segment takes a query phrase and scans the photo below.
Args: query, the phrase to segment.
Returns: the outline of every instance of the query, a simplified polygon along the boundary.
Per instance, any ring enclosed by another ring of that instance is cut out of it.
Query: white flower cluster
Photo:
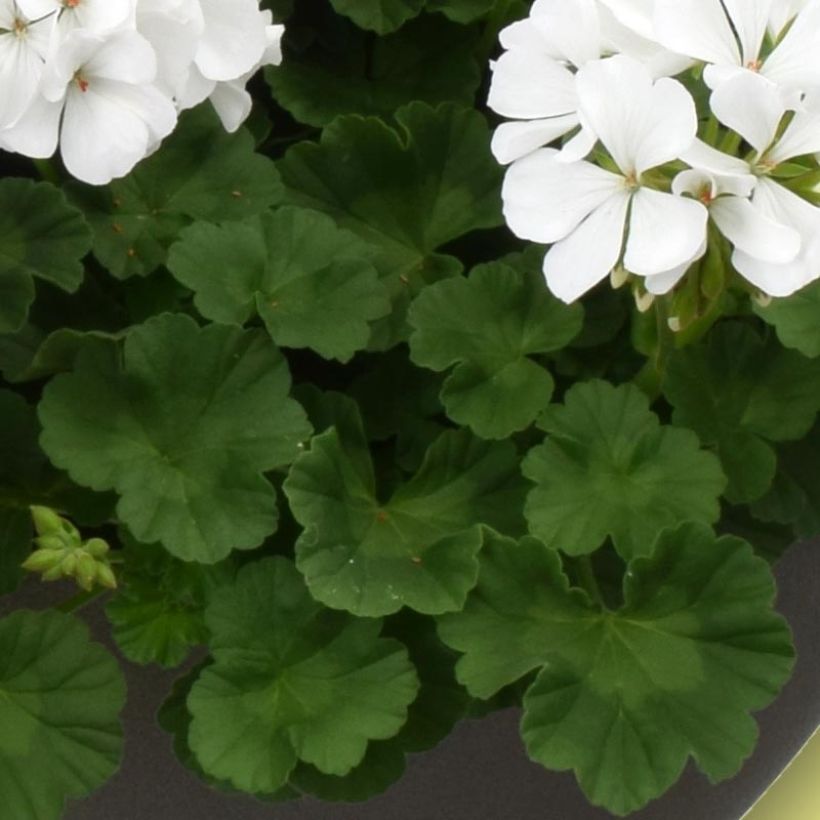
[[[156,147],[176,126],[178,112],[209,98],[227,130],[236,130],[249,113],[251,101],[244,84],[260,66],[281,61],[280,42],[283,26],[273,25],[270,12],[260,10],[258,0],[0,0],[0,148],[36,158],[50,158],[59,146],[65,166],[74,177],[93,184],[104,184],[127,173]]]
[[[500,163],[509,164],[502,192],[507,223],[518,237],[550,245],[543,264],[549,289],[569,303],[611,274],[616,284],[630,278],[647,298],[671,291],[714,241],[729,242],[733,267],[760,293],[786,297],[820,276],[820,209],[802,195],[820,179],[816,156],[820,149],[820,0],[535,0],[529,17],[506,28],[500,35],[505,52],[494,64],[489,106],[508,120],[494,133],[493,150]]]

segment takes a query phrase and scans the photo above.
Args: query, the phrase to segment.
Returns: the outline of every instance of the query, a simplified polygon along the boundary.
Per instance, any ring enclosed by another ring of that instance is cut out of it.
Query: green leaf
[[[159,542],[180,559],[216,563],[234,549],[253,549],[277,528],[276,492],[262,473],[289,463],[311,431],[302,410],[288,395],[290,379],[286,362],[265,334],[217,324],[201,328],[185,315],[164,314],[130,330],[121,353],[113,346],[82,350],[73,373],[57,376],[46,388],[39,409],[44,431],[40,442],[53,463],[67,470],[74,481],[96,490],[114,489],[120,496],[116,514],[143,543]]]
[[[121,279],[137,275],[145,277],[165,262],[167,250],[183,227],[195,220],[219,222],[244,220],[262,212],[280,201],[283,192],[279,175],[270,159],[254,152],[254,140],[245,128],[228,135],[209,106],[201,106],[183,114],[178,127],[155,154],[139,164],[131,174],[104,187],[85,186],[78,183],[69,186],[72,197],[83,208],[94,232],[94,255],[111,274]]]
[[[783,349],[774,338],[764,342],[752,328],[737,322],[725,322],[715,327],[705,342],[676,352],[669,360],[663,390],[674,409],[674,422],[693,429],[704,444],[715,446],[729,480],[726,496],[733,503],[748,502],[760,497],[770,486],[775,472],[775,452],[769,443],[799,439],[808,432],[820,407],[820,360],[810,360],[795,352]]]
[[[348,774],[342,777],[324,774],[308,764],[300,764],[293,772],[290,782],[301,790],[324,800],[363,801],[383,792],[401,777],[405,768],[405,757],[408,752],[419,752],[433,747],[447,735],[459,719],[464,716],[469,700],[464,689],[455,681],[454,666],[457,656],[436,637],[433,620],[406,612],[386,623],[385,634],[398,639],[408,648],[411,660],[418,671],[420,682],[419,694],[409,708],[407,721],[398,735],[391,739],[371,743],[363,761]]]
[[[96,331],[85,332],[69,328],[61,328],[46,334],[31,325],[27,325],[16,334],[0,337],[0,366],[6,379],[12,383],[35,381],[54,374],[71,370],[79,352],[85,345],[91,345],[101,342],[115,341],[119,335]]]
[[[365,430],[369,439],[382,441],[401,434],[414,426],[428,421],[442,413],[439,397],[441,378],[430,371],[415,366],[409,359],[406,347],[401,346],[368,359],[365,369],[351,384],[346,393],[356,400],[361,410]]]
[[[310,31],[308,48],[297,46],[289,28],[284,40],[286,56],[281,65],[268,67],[264,73],[277,101],[301,122],[320,127],[326,126],[337,116],[352,114],[390,116],[400,107],[414,101],[435,105],[448,101],[471,106],[482,75],[473,54],[477,32],[434,18],[424,17],[410,23],[399,31],[382,38],[373,38],[336,18]],[[350,0],[350,6],[363,7],[361,0]]]
[[[768,567],[744,542],[729,536],[718,538],[703,524],[685,524],[661,534],[651,556],[632,560],[624,580],[625,605],[617,611],[598,610],[580,590],[570,589],[557,553],[531,537],[517,543],[494,536],[483,550],[480,579],[463,612],[440,618],[442,640],[465,654],[457,666],[458,677],[473,695],[486,698],[535,668],[541,670],[525,696],[521,731],[530,756],[551,770],[573,770],[589,800],[620,816],[635,811],[676,782],[690,755],[714,783],[734,775],[758,738],[756,724],[749,714],[769,704],[790,674],[794,653],[787,623],[771,610],[776,588]]]
[[[766,308],[754,303],[755,313],[774,327],[783,346],[797,350],[805,356],[813,358],[820,357],[820,282],[814,282],[791,296],[781,299],[774,299]]]
[[[100,645],[90,642],[87,629],[77,618],[53,611],[40,612],[18,611],[0,620],[0,792],[3,796],[0,815],[11,820],[57,820],[62,814],[65,799],[85,796],[103,784],[118,768],[123,742],[118,716],[125,699],[125,684],[117,662]]]
[[[106,614],[113,627],[113,636],[120,650],[129,660],[142,664],[154,663],[168,667],[178,666],[187,658],[192,647],[206,643],[209,635],[204,623],[204,609],[213,591],[231,580],[234,570],[227,561],[210,567],[174,559],[160,546],[141,544],[126,536],[125,562],[119,575],[120,589],[106,606]]]
[[[619,554],[626,560],[649,552],[659,530],[689,520],[713,523],[719,516],[718,498],[726,483],[716,457],[700,449],[696,438],[690,431],[662,425],[649,409],[647,397],[631,384],[615,387],[599,380],[575,385],[567,391],[563,405],[553,405],[540,417],[539,424],[550,436],[527,454],[522,466],[524,475],[536,484],[527,497],[525,512],[531,531],[549,546],[577,556],[595,551],[610,536]]]
[[[202,671],[189,696],[187,705],[193,717],[188,740],[202,767],[213,777],[225,779],[244,791],[270,793],[284,785],[299,759],[327,774],[344,775],[363,760],[369,742],[394,736],[401,728],[418,689],[418,678],[404,648],[397,640],[380,638],[381,621],[356,619],[325,609],[311,598],[293,564],[281,557],[245,566],[234,584],[216,592],[206,612],[214,663]]]
[[[20,565],[31,551],[32,527],[29,505],[35,501],[34,491],[45,463],[45,459],[37,444],[39,429],[34,408],[28,405],[23,398],[8,390],[0,390],[0,595],[11,592],[19,585],[23,575]]]
[[[157,712],[157,722],[163,730],[172,735],[174,753],[182,764],[210,786],[224,792],[237,794],[237,790],[228,782],[219,780],[208,775],[199,764],[188,743],[188,737],[192,718],[187,708],[187,700],[193,685],[203,669],[210,665],[211,661],[205,660],[174,681],[171,692]],[[254,794],[255,799],[271,802],[282,802],[297,798],[301,795],[294,789],[287,785],[271,794]]]
[[[287,207],[242,223],[230,223],[218,226],[198,222],[183,232],[169,254],[168,266],[178,280],[195,291],[195,304],[202,315],[215,321],[243,323],[258,312],[273,339],[281,346],[313,349],[322,356],[347,361],[368,343],[371,321],[387,315],[391,308],[387,292],[369,258],[372,252],[355,234],[337,227],[332,219],[321,213]]]
[[[444,432],[429,449],[419,471],[382,503],[361,422],[329,430],[313,438],[310,449],[294,462],[283,488],[295,519],[305,528],[296,545],[296,562],[315,598],[324,604],[362,616],[390,615],[405,606],[430,615],[460,608],[476,578],[481,537],[477,523],[484,522],[503,531],[518,532],[523,489],[514,447],[509,443],[488,443],[474,438],[465,430]]]
[[[780,445],[778,449],[778,470],[771,488],[766,494],[752,504],[752,513],[763,521],[791,524],[797,537],[809,538],[820,535],[820,472],[817,467],[820,462],[820,424],[816,424],[809,434],[799,441]]]
[[[479,113],[444,104],[436,109],[415,102],[397,111],[395,129],[378,119],[353,116],[338,118],[323,131],[320,144],[302,143],[290,149],[279,165],[292,203],[327,213],[342,227],[354,232],[366,241],[377,254],[374,261],[389,288],[394,306],[393,316],[370,346],[388,347],[408,334],[403,319],[409,302],[424,285],[459,273],[462,265],[452,257],[437,254],[436,249],[471,231],[500,225],[500,184],[502,172],[489,151],[489,133],[486,123]]]
[[[450,19],[458,23],[470,23],[488,14],[497,3],[505,3],[509,4],[509,0],[427,0],[427,10],[431,12],[440,12]]]
[[[24,323],[35,296],[33,277],[45,280],[69,292],[75,292],[84,278],[82,259],[90,249],[91,239],[89,229],[80,212],[69,205],[61,191],[49,183],[37,183],[27,179],[5,178],[0,181],[0,333],[16,332]]]
[[[502,263],[493,263],[476,267],[468,278],[448,279],[424,289],[411,306],[407,320],[414,330],[410,338],[411,357],[415,363],[440,371],[456,366],[443,385],[441,399],[450,418],[485,438],[504,438],[529,426],[551,398],[555,383],[546,368],[528,357],[557,350],[567,345],[581,329],[583,312],[580,305],[566,306],[550,294],[540,271],[522,272]]]
[[[331,4],[337,13],[347,16],[361,28],[374,31],[380,34],[384,34],[397,30],[408,20],[418,15],[425,5],[425,0],[331,0]]]

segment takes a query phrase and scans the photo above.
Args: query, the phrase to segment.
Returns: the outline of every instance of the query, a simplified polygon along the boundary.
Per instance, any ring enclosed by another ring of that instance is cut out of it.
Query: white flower
[[[137,32],[125,30],[103,37],[78,29],[68,34],[50,61],[43,79],[42,94],[62,116],[59,128],[60,150],[66,168],[72,175],[92,184],[103,184],[126,174],[173,130],[177,118],[174,104],[152,84],[156,71],[156,59],[150,44]],[[56,145],[57,138],[55,122],[52,142]]]
[[[204,27],[204,20],[198,0],[138,0],[132,25],[151,45],[156,53],[157,67],[156,85],[171,97],[179,97],[185,89]]]
[[[692,61],[671,53],[629,26],[633,23],[644,31],[648,24],[632,6],[616,0],[535,0],[528,18],[514,23],[501,31],[500,40],[506,51],[492,65],[493,73],[488,99],[488,106],[502,116],[519,121],[501,124],[493,135],[492,150],[499,162],[507,164],[578,129],[577,133],[561,149],[561,160],[571,161],[585,157],[595,144],[596,136],[580,115],[575,84],[576,71],[587,63],[615,53],[627,54],[646,64],[654,77],[679,72]]]
[[[15,124],[30,105],[37,91],[42,74],[44,61],[49,41],[50,23],[46,20],[32,22],[19,8],[15,0],[0,0],[0,129],[7,128]]]
[[[780,131],[787,109],[781,94],[773,83],[752,72],[744,72],[723,83],[712,95],[710,105],[717,119],[741,136],[755,151],[748,161],[726,155],[697,142],[681,157],[690,165],[717,174],[752,174],[758,179],[748,206],[737,203],[732,206],[732,213],[723,216],[712,207],[712,215],[721,230],[736,247],[731,261],[739,273],[761,290],[772,296],[787,296],[820,277],[820,210],[770,177],[781,163],[793,158],[820,151],[820,114],[809,111],[796,111],[781,135]],[[795,236],[799,238],[797,253],[791,253],[795,246]],[[736,224],[731,227],[727,219],[734,219]],[[725,211],[730,205],[726,204],[719,207]]]
[[[625,268],[661,289],[670,289],[691,263],[705,252],[708,211],[701,202],[650,188],[644,175],[652,169],[677,158],[693,143],[698,125],[693,99],[679,82],[665,78],[654,82],[647,68],[629,57],[617,56],[585,65],[577,74],[579,110],[610,154],[620,173],[610,172],[585,161],[559,162],[556,151],[543,148],[513,163],[506,174],[503,191],[505,217],[513,231],[522,238],[553,245],[544,258],[544,270],[549,289],[565,302],[572,302],[610,274],[622,257]]]
[[[52,17],[55,23],[55,34],[60,39],[73,30],[79,28],[99,34],[112,31],[127,22],[131,14],[135,0],[17,0],[17,5],[30,20]]]
[[[184,88],[176,99],[180,110],[190,108],[209,98],[227,131],[235,131],[250,114],[251,98],[244,89],[248,79],[262,66],[279,63],[282,57],[280,42],[285,27],[272,24],[272,14],[268,11],[260,11],[256,0],[233,0],[233,4],[208,0],[199,0],[203,12],[204,30]],[[217,42],[238,44],[242,46],[238,51],[222,53],[216,46]]]
[[[799,94],[820,85],[820,0],[811,0],[795,17],[789,30],[767,57],[762,54],[762,46],[770,23],[774,0],[655,0],[654,30],[658,40],[670,49],[709,63],[704,72],[704,80],[712,89],[739,73],[759,72],[787,92]],[[780,7],[775,18],[782,19],[784,9]]]

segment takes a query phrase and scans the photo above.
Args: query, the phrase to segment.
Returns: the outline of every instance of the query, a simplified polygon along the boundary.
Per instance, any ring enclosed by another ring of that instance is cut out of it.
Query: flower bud
[[[62,549],[40,549],[31,553],[27,559],[20,566],[27,571],[36,572],[43,572],[59,564],[62,560],[64,553]]]
[[[47,507],[34,505],[30,507],[34,526],[39,536],[44,536],[58,534],[63,532],[63,519],[53,510]]]
[[[88,540],[83,546],[83,550],[96,559],[101,559],[108,553],[110,548],[106,541],[100,538],[96,537]]]
[[[41,579],[44,581],[55,581],[64,577],[63,567],[61,562],[42,573]]]
[[[72,575],[75,573],[77,565],[78,555],[76,551],[71,551],[65,554],[59,566],[63,575],[67,576]]]
[[[117,581],[114,573],[110,566],[106,563],[96,563],[96,581],[102,586],[112,589],[117,589]]]
[[[91,590],[97,577],[97,564],[92,556],[84,552],[78,552],[76,562],[76,566],[73,574],[76,579],[79,586],[85,590]]]
[[[71,543],[61,535],[57,534],[51,534],[35,537],[34,542],[40,549],[57,550],[63,551],[72,547]]]

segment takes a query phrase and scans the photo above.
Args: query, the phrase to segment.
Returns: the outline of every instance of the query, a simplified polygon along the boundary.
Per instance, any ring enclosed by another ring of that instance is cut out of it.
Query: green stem
[[[58,611],[68,613],[76,612],[111,590],[104,587],[98,587],[91,590],[81,590],[74,595],[53,607]]]
[[[578,578],[582,588],[589,594],[590,598],[604,610],[608,609],[603,598],[592,564],[590,556],[586,555],[578,557],[576,564]]]

